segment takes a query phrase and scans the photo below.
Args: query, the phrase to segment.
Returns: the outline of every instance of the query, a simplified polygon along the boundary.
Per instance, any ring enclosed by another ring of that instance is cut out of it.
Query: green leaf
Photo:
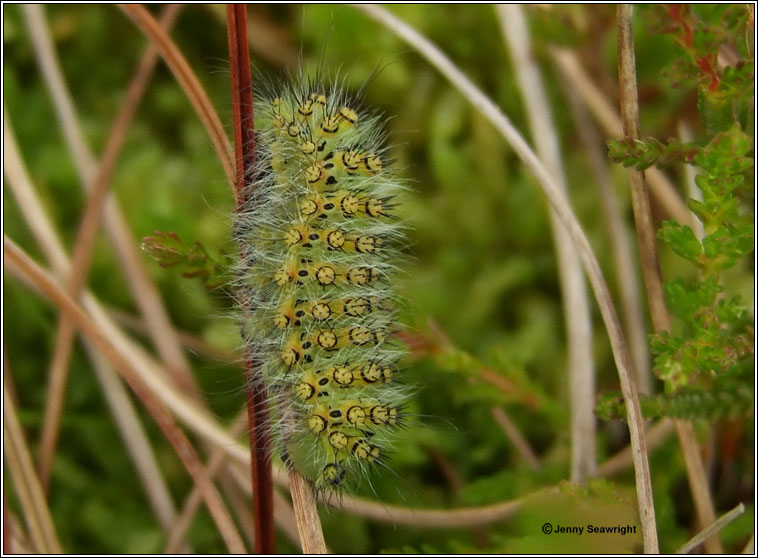
[[[719,226],[710,234],[706,236],[703,243],[705,255],[714,261],[713,267],[717,269],[725,269],[734,265],[754,249],[754,229],[752,223],[736,223]]]
[[[649,138],[645,140],[636,140],[627,138],[623,140],[612,140],[608,142],[609,156],[613,162],[622,164],[626,167],[633,167],[639,170],[644,170],[652,166],[664,166],[677,162],[691,162],[699,148],[693,144],[686,144],[675,138],[669,139],[665,143],[655,138]]]
[[[664,291],[668,305],[672,312],[681,317],[688,317],[693,315],[700,306],[700,302],[696,294],[686,287],[683,280],[680,277],[664,284]]]
[[[730,103],[726,100],[718,97],[701,86],[698,90],[698,100],[697,105],[699,114],[704,125],[708,136],[713,136],[722,130],[729,128],[734,121]]]
[[[605,421],[623,419],[626,415],[624,402],[622,394],[617,391],[609,391],[600,395],[594,412],[599,419]]]
[[[698,265],[700,264],[700,258],[703,252],[703,247],[689,226],[685,225],[681,225],[674,221],[669,220],[664,221],[658,233],[659,238],[669,244],[676,254]]]
[[[753,167],[753,160],[746,156],[752,148],[752,140],[740,128],[739,124],[735,123],[726,130],[715,135],[711,140],[694,158],[695,164],[705,170],[708,174],[716,176],[725,176],[742,173]]]

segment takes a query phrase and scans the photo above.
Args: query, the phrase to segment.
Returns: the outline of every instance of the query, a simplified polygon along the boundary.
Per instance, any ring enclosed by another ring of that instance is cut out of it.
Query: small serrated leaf
[[[659,238],[668,243],[676,254],[699,265],[701,256],[703,253],[703,247],[690,227],[686,225],[681,225],[674,221],[668,220],[663,222],[658,234]]]
[[[177,234],[173,232],[165,233],[156,230],[153,235],[143,238],[142,249],[153,257],[161,267],[179,267],[183,277],[190,278],[202,278],[206,288],[211,289],[226,285],[229,281],[228,270],[232,264],[227,254],[221,256],[219,261],[214,261],[202,244],[195,240],[188,250]]]

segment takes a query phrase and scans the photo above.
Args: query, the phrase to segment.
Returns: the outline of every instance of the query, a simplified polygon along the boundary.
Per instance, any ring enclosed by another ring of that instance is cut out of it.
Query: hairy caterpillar
[[[243,302],[249,310],[242,324],[243,336],[270,397],[275,418],[275,451],[313,483],[317,492],[329,492],[359,480],[373,466],[384,466],[391,449],[393,430],[404,421],[403,404],[409,389],[397,383],[398,365],[404,351],[391,337],[396,328],[392,282],[402,227],[392,212],[398,191],[403,188],[387,158],[380,116],[361,106],[360,98],[349,96],[336,84],[324,87],[316,80],[303,79],[256,98],[256,164],[249,170],[249,191],[235,221],[234,234],[243,254],[238,273]]]

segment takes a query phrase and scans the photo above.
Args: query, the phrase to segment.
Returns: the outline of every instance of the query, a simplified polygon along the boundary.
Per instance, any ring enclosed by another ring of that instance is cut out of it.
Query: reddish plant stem
[[[273,482],[272,477],[269,423],[266,388],[258,381],[250,349],[246,349],[245,365],[247,389],[247,400],[250,437],[255,533],[255,554],[274,554]],[[246,5],[227,5],[227,18],[232,90],[236,168],[237,210],[243,209],[247,190],[246,180],[251,178],[245,169],[251,169],[255,161],[255,144],[252,88],[247,33]],[[244,308],[244,313],[249,314],[249,308]]]

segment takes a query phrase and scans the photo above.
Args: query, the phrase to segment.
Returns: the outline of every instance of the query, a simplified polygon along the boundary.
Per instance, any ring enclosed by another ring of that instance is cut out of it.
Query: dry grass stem
[[[225,348],[207,341],[201,337],[193,333],[177,328],[176,333],[181,345],[191,353],[214,361],[226,363],[234,363],[239,362],[242,357],[241,353],[237,351]],[[144,319],[140,317],[117,308],[109,307],[108,312],[109,316],[119,325],[135,333],[142,335],[149,335],[149,328]]]
[[[540,467],[540,462],[534,451],[516,426],[502,407],[492,407],[491,412],[492,416],[514,446],[521,459],[533,470],[538,470]]]
[[[681,450],[684,458],[688,481],[700,525],[703,529],[713,523],[716,519],[713,502],[706,473],[699,446],[693,426],[691,422],[682,420],[676,420],[675,424]],[[718,531],[716,531],[705,540],[705,548],[708,553],[715,554],[724,554]]]
[[[189,389],[194,385],[188,363],[181,350],[159,294],[147,275],[131,232],[113,196],[109,196],[106,202],[104,224],[135,299],[151,330],[151,335],[159,353],[177,382]],[[71,96],[65,84],[59,64],[51,43],[46,40],[46,34],[40,34],[38,52],[42,54],[39,59],[45,83],[51,95],[67,146],[71,151],[83,187],[87,192],[92,187],[97,171],[96,162],[87,145],[80,127]],[[163,16],[168,20],[176,9],[167,7]]]
[[[436,527],[470,526],[501,521],[510,517],[521,507],[524,498],[483,507],[446,510],[437,510],[406,508],[345,496],[338,508],[378,521],[419,526]],[[173,406],[195,432],[224,451],[246,471],[249,466],[250,455],[247,447],[237,443],[235,439],[215,423],[215,419],[196,409],[186,396],[176,392],[174,387],[163,383],[161,387],[152,387],[154,393]],[[122,336],[107,319],[105,312],[99,310],[95,315],[97,319],[96,323],[104,325],[111,330],[106,332],[107,337]],[[137,355],[138,351],[132,350],[124,358],[139,358],[140,364],[146,368],[157,367],[156,363],[150,363],[147,355]],[[288,483],[287,475],[277,469],[274,476],[277,484],[286,487]],[[234,475],[239,478],[241,486],[249,493],[251,491],[248,474]],[[155,386],[161,386],[162,375],[154,373],[146,376]],[[124,341],[120,340],[114,347],[120,351],[124,346]],[[281,504],[277,504],[274,511],[277,515]]]
[[[688,553],[697,546],[722,529],[729,523],[745,512],[745,505],[741,503],[734,508],[720,517],[703,530],[696,535],[689,541],[675,551],[675,554],[684,554]]]
[[[86,282],[93,253],[94,244],[111,176],[126,135],[126,131],[154,68],[156,56],[148,50],[129,89],[121,110],[113,125],[98,169],[95,175],[74,247],[72,272],[67,279],[67,291],[72,298],[77,299]],[[56,333],[56,340],[50,371],[41,439],[39,468],[42,487],[47,488],[57,437],[75,331],[70,321],[61,315]],[[57,58],[41,6],[28,5],[24,8],[36,53],[41,65],[58,67]],[[176,10],[170,10],[168,20],[172,19]],[[78,122],[74,121],[74,125],[79,128]]]
[[[193,486],[179,515],[172,526],[164,550],[164,554],[175,554],[179,552],[185,540],[186,535],[202,503],[202,497],[197,486]],[[208,476],[212,480],[226,463],[227,455],[216,446],[211,452],[206,469]],[[240,434],[246,426],[246,416],[240,416],[232,425],[229,432],[232,437]]]
[[[17,417],[15,406],[3,381],[3,440],[4,452],[14,485],[29,532],[30,542],[35,553],[46,554],[62,554],[62,550],[42,488],[36,473],[30,453]]]
[[[629,168],[630,185],[641,263],[653,328],[656,333],[670,330],[670,318],[666,306],[657,254],[656,238],[643,173]],[[625,138],[640,139],[639,115],[632,20],[633,9],[631,5],[625,4],[617,6],[617,18],[620,102]],[[691,424],[683,421],[677,421],[676,426],[699,521],[703,528],[715,521],[715,514],[704,469]],[[717,532],[706,540],[706,550],[710,553],[723,553]]]
[[[601,139],[575,89],[562,80],[565,95],[595,182],[606,227],[617,279],[623,316],[636,376],[638,392],[648,395],[652,393],[652,380],[645,318],[639,288],[638,274],[631,233],[625,221],[612,181],[608,167],[608,160],[601,148]]]
[[[289,472],[290,489],[292,496],[294,510],[299,532],[302,549],[304,554],[326,554],[327,552],[320,521],[317,511],[316,501],[312,485],[300,474],[292,468]]]
[[[298,528],[293,508],[291,504],[278,490],[273,490],[274,514],[274,518],[275,522],[283,533],[296,545],[300,545],[300,540]],[[238,462],[236,461],[230,464],[229,470],[233,479],[239,488],[248,496],[252,496],[252,486],[251,477],[249,473],[249,460],[244,462]],[[276,483],[285,490],[289,488],[289,480],[285,472],[282,470],[275,469],[273,477]]]
[[[355,5],[357,9],[363,11],[395,33],[411,45],[447,78],[493,125],[503,136],[525,165],[532,173],[574,241],[591,284],[609,336],[626,407],[634,458],[637,497],[646,552],[657,552],[657,537],[655,527],[653,499],[649,468],[643,432],[644,428],[631,362],[611,296],[599,265],[585,234],[549,173],[500,109],[485,95],[436,47],[410,27],[382,8],[375,5]]]
[[[149,502],[162,526],[167,530],[173,522],[176,515],[171,497],[143,428],[125,388],[115,373],[86,341],[85,346],[118,428],[125,441],[127,450],[135,465]],[[50,262],[56,276],[63,281],[71,267],[63,247],[49,220],[34,190],[18,149],[9,116],[4,113],[4,151],[5,173],[9,187],[21,210],[22,215],[46,258]],[[84,298],[91,301],[91,295],[86,294]]]
[[[633,168],[629,168],[630,190],[635,220],[638,244],[643,276],[648,296],[648,301],[653,327],[656,332],[670,330],[670,321],[665,304],[658,260],[656,239],[646,184],[643,173]],[[637,93],[635,64],[630,5],[620,5],[617,10],[620,103],[625,138],[640,139],[639,122],[639,111]]]
[[[235,179],[235,171],[234,158],[232,147],[221,123],[205,91],[189,65],[176,45],[147,10],[140,5],[128,4],[119,4],[119,8],[132,19],[158,50],[161,56],[169,67],[180,85],[190,100],[205,128],[216,150],[229,184],[234,191]]]
[[[583,483],[596,472],[596,428],[593,407],[587,403],[595,400],[595,375],[593,353],[592,321],[588,296],[580,260],[571,239],[557,214],[551,209],[550,215],[562,296],[564,323],[567,334],[569,401],[571,420],[571,455],[570,478],[572,482]],[[567,201],[568,193],[558,135],[553,122],[552,113],[539,66],[533,57],[528,25],[521,6],[503,4],[496,8],[514,67],[537,155]]]
[[[6,236],[4,240],[4,257],[9,270],[14,274],[33,284],[48,298],[69,316],[85,337],[94,344],[129,385],[162,430],[201,492],[222,537],[231,553],[245,553],[245,548],[227,511],[219,495],[209,478],[194,448],[168,411],[146,383],[140,378],[140,374],[129,361],[121,353],[108,337],[47,273],[40,268],[14,243]]]
[[[552,48],[551,53],[561,74],[578,93],[602,128],[607,138],[614,139],[619,139],[623,137],[623,125],[617,111],[583,69],[576,54],[566,49]],[[651,191],[668,215],[680,223],[685,224],[691,221],[692,215],[676,189],[662,172],[654,168],[646,170]]]
[[[29,542],[28,537],[20,523],[19,519],[13,513],[7,513],[7,501],[5,507],[3,530],[3,553],[7,555],[14,553],[17,554],[33,554],[35,551]]]

